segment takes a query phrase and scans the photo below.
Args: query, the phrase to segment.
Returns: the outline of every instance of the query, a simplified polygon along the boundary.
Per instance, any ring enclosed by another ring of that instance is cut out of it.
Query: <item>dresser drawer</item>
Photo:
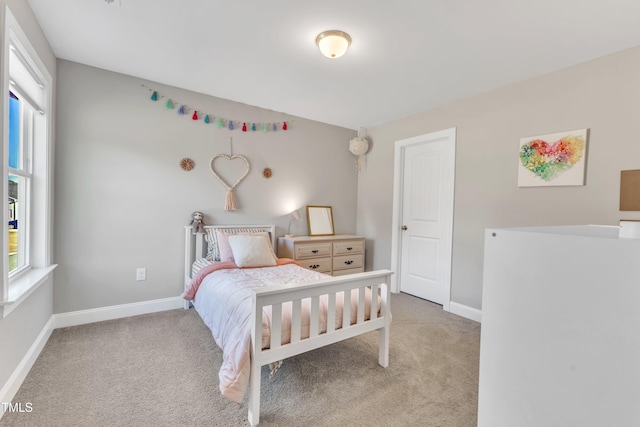
[[[296,245],[295,250],[295,259],[299,259],[306,258],[327,256],[328,258],[331,254],[331,243],[318,243],[316,244],[310,244]]]
[[[344,255],[352,253],[364,253],[364,241],[344,241],[342,242],[333,242],[333,255]]]
[[[363,272],[365,270],[362,268],[350,268],[352,269],[336,270],[333,272],[333,276],[339,276]]]
[[[356,254],[352,255],[348,255],[340,256],[333,257],[333,270],[360,268],[363,266],[363,254]]]
[[[309,259],[303,259],[298,261],[302,267],[311,270],[321,272],[328,272],[330,275],[331,269],[331,258],[313,258]]]

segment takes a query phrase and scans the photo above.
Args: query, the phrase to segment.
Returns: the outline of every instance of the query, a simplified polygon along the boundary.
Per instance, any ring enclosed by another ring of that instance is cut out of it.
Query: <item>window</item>
[[[8,232],[8,270],[9,278],[29,267],[29,247],[28,243],[29,227],[27,216],[30,207],[31,167],[31,156],[33,145],[31,126],[33,122],[33,109],[18,98],[15,93],[10,91],[9,96],[8,137],[9,144],[8,151],[8,201],[9,205]]]
[[[0,304],[4,317],[45,280],[51,270],[51,195],[53,166],[51,162],[52,136],[50,117],[52,101],[52,79],[8,8],[5,5],[2,52],[3,89],[5,94],[2,111],[3,115],[3,149],[1,154],[5,197],[3,201],[3,255],[2,284]]]

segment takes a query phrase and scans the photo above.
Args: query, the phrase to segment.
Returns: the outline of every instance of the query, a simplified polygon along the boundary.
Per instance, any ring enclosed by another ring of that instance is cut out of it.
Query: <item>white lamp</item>
[[[287,233],[285,236],[286,237],[293,237],[294,235],[289,233],[291,232],[290,231],[292,223],[300,219],[300,215],[299,210],[294,210],[290,215],[290,221],[288,226]]]
[[[319,34],[316,39],[316,43],[323,55],[329,58],[339,58],[345,54],[351,42],[351,37],[345,32],[337,30],[328,30]]]

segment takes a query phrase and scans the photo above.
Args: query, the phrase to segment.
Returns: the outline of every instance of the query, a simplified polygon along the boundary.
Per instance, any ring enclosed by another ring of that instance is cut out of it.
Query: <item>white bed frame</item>
[[[389,362],[389,344],[391,319],[390,302],[390,276],[394,273],[389,270],[379,270],[295,284],[291,284],[255,289],[253,299],[253,318],[251,336],[251,368],[249,388],[248,419],[252,427],[259,423],[260,406],[261,367],[265,365],[365,333],[379,330],[379,347],[378,362],[383,367],[387,367]],[[193,261],[206,255],[207,245],[203,234],[192,234],[192,226],[185,226],[185,288],[189,285],[191,278],[191,268]],[[289,344],[281,345],[281,320],[282,304],[292,302],[292,315],[291,340]],[[271,344],[269,349],[262,349],[262,308],[272,306]],[[309,337],[301,340],[301,299],[311,298],[311,324]],[[205,228],[226,230],[235,228],[252,229],[269,232],[274,249],[276,248],[275,225],[238,225],[236,226],[206,226]],[[372,310],[370,319],[365,320],[365,291],[369,287],[373,296],[378,295],[382,304],[379,314]],[[320,296],[328,295],[327,329],[325,333],[319,333]],[[342,328],[336,329],[335,321],[336,295],[341,291],[344,295]],[[351,291],[358,288],[357,313],[356,323],[350,325]],[[185,309],[189,308],[189,302],[185,302]]]

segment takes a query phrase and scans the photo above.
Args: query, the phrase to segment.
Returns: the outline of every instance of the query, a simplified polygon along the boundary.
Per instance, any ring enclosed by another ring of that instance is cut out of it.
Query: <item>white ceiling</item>
[[[634,46],[640,45],[640,0],[397,0],[393,1],[371,0],[116,0],[110,4],[104,0],[28,0],[57,57],[230,100],[353,129],[373,127],[444,104]],[[339,59],[323,58],[314,43],[318,32],[337,28],[350,34],[353,40],[347,55]]]

